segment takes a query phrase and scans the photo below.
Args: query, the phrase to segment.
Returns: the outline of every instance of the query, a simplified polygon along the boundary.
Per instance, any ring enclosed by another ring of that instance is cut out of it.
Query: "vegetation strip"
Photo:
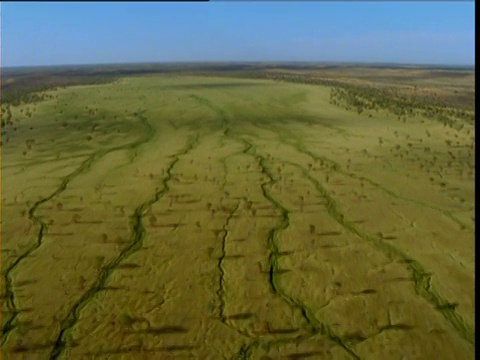
[[[453,106],[438,102],[433,99],[422,99],[415,95],[409,97],[402,95],[394,88],[385,88],[381,89],[373,87],[363,86],[347,86],[338,84],[335,88],[331,88],[330,99],[331,104],[347,110],[354,111],[360,114],[365,110],[375,110],[382,109],[397,116],[399,121],[401,118],[405,122],[407,118],[420,114],[426,118],[435,119],[448,125],[453,126],[463,122],[474,123],[475,115],[473,109],[460,109]]]
[[[472,229],[469,227],[453,215],[451,211],[427,204],[419,200],[408,198],[398,195],[389,189],[366,177],[342,170],[340,164],[323,156],[319,156],[306,149],[304,145],[299,140],[297,136],[291,132],[281,129],[287,135],[281,134],[279,130],[275,132],[282,143],[293,147],[298,151],[312,158],[312,159],[321,163],[327,163],[332,169],[345,176],[359,180],[368,182],[371,185],[377,188],[391,196],[399,200],[405,201],[440,212],[447,217],[460,226],[461,229]],[[258,124],[254,125],[265,130],[265,128]]]
[[[290,297],[280,289],[275,279],[276,272],[278,271],[278,262],[279,250],[275,240],[279,232],[284,230],[290,225],[289,215],[289,211],[269,194],[266,186],[272,186],[276,181],[273,175],[265,164],[266,159],[262,156],[256,153],[255,146],[250,142],[242,138],[237,137],[231,134],[230,122],[224,110],[214,105],[207,99],[194,95],[190,96],[199,102],[199,103],[208,107],[218,114],[224,125],[224,135],[229,136],[244,144],[245,147],[243,153],[248,154],[255,158],[262,170],[262,173],[267,176],[268,180],[261,185],[263,196],[276,208],[282,212],[282,219],[281,224],[271,230],[268,239],[268,246],[270,247],[269,262],[269,279],[273,292],[282,298],[292,307],[299,309],[309,328],[307,330],[312,336],[319,332],[327,336],[351,355],[354,359],[360,359],[350,347],[339,336],[335,334],[332,328],[326,324],[321,323],[316,319],[311,310],[306,307],[306,305],[299,301]],[[255,340],[252,344],[246,347],[245,354],[251,354],[250,347],[254,344],[261,344],[260,340]]]
[[[225,296],[226,292],[225,285],[225,270],[223,266],[223,263],[227,254],[226,251],[226,244],[229,233],[228,227],[232,218],[233,218],[240,206],[240,201],[234,209],[227,218],[222,230],[223,230],[221,254],[218,260],[218,268],[220,273],[219,282],[219,287],[216,293],[218,297],[219,301],[219,317],[224,325],[230,327],[227,323],[227,318],[225,314]],[[241,334],[241,335],[248,336],[246,333],[235,328],[235,330]]]
[[[169,184],[173,176],[172,171],[182,155],[187,155],[198,142],[198,135],[188,145],[183,151],[174,155],[174,159],[170,164],[167,170],[167,175],[163,180],[163,187],[157,190],[152,198],[138,206],[131,217],[131,229],[132,235],[130,244],[122,250],[120,254],[105,267],[101,271],[95,282],[85,294],[73,305],[68,314],[61,323],[61,329],[49,358],[51,360],[58,359],[70,344],[72,332],[79,319],[81,311],[94,296],[104,288],[110,276],[122,261],[140,249],[143,245],[143,240],[146,234],[146,231],[143,224],[143,216],[148,207],[159,201],[170,189]]]
[[[417,261],[413,259],[399,249],[392,245],[372,236],[367,235],[356,228],[353,223],[349,222],[341,212],[336,202],[327,190],[314,178],[310,175],[308,171],[299,165],[291,162],[285,162],[291,165],[298,168],[302,173],[304,177],[310,181],[325,200],[328,213],[333,218],[349,232],[370,243],[385,254],[392,260],[400,260],[407,264],[407,266],[413,273],[415,284],[415,292],[435,306],[443,315],[458,333],[463,338],[474,346],[475,340],[475,336],[473,328],[455,311],[455,307],[431,287],[431,273],[427,272],[423,266]]]
[[[104,150],[100,150],[92,154],[84,161],[80,165],[77,169],[65,177],[58,188],[48,196],[37,201],[28,211],[29,218],[34,224],[38,224],[40,227],[37,237],[37,241],[18,257],[6,270],[3,275],[6,290],[4,295],[6,306],[9,312],[9,317],[2,327],[2,345],[4,345],[8,339],[9,335],[16,327],[16,319],[20,311],[17,307],[15,300],[15,295],[11,273],[18,268],[21,262],[35,251],[42,245],[43,239],[48,231],[48,224],[39,217],[35,215],[36,210],[43,204],[57,196],[65,190],[72,179],[90,169],[93,163],[108,154],[115,151],[130,149],[136,153],[141,145],[150,141],[153,137],[155,133],[154,128],[150,125],[145,117],[139,114],[140,121],[146,129],[145,136],[134,142],[124,145],[114,147]]]
[[[243,138],[239,138],[231,134],[230,122],[224,110],[214,105],[207,99],[194,95],[190,96],[199,102],[199,103],[208,107],[218,114],[224,125],[224,135],[229,136],[244,144],[245,147],[242,153],[248,154],[255,158],[261,167],[263,173],[269,180],[261,185],[263,196],[278,209],[282,212],[282,221],[280,225],[272,229],[268,238],[268,244],[270,248],[269,261],[270,265],[269,274],[269,279],[273,292],[282,298],[291,306],[300,310],[309,327],[308,331],[312,336],[320,332],[328,337],[347,351],[350,355],[356,359],[360,359],[350,347],[338,336],[334,332],[328,325],[320,323],[314,316],[312,312],[301,302],[290,297],[280,289],[275,280],[275,274],[278,270],[278,262],[279,250],[275,240],[279,231],[286,229],[289,225],[289,211],[269,194],[267,187],[273,185],[276,181],[266,165],[265,164],[266,159],[262,156],[257,154],[255,150],[254,145]],[[262,343],[259,338],[250,345],[245,348],[245,354],[251,354],[251,346],[256,346]],[[295,341],[290,338],[289,342]]]
[[[361,232],[350,222],[346,220],[344,215],[338,210],[338,206],[327,190],[305,169],[298,164],[286,161],[285,162],[300,169],[302,173],[315,187],[326,201],[328,213],[341,225],[348,231],[373,244],[390,258],[400,260],[406,263],[408,267],[413,273],[416,293],[434,305],[437,310],[441,312],[457,332],[463,338],[473,345],[475,341],[474,329],[466,323],[462,316],[456,313],[454,305],[446,300],[431,287],[431,273],[427,272],[419,262],[413,259],[394,246],[381,240]],[[336,163],[323,157],[316,156],[304,148],[298,141],[294,144],[289,144],[301,152],[307,154],[315,160],[319,160],[325,162],[330,162],[335,170],[339,170],[340,166]],[[283,137],[277,132],[282,142],[286,143]],[[285,214],[286,209],[282,209],[282,213]],[[268,178],[273,179],[270,173]],[[273,272],[271,269],[271,281]],[[292,298],[286,301],[294,301]],[[392,192],[391,196],[396,196]],[[275,287],[274,282],[271,287]]]
[[[271,195],[267,188],[273,186],[277,181],[266,165],[266,159],[261,155],[257,154],[254,145],[246,140],[240,139],[245,143],[251,154],[258,162],[262,170],[262,173],[266,175],[269,180],[261,185],[263,196],[276,208],[281,211],[281,223],[276,227],[272,229],[268,237],[268,245],[270,249],[269,260],[269,279],[273,293],[279,296],[291,306],[299,310],[306,321],[308,325],[308,330],[312,336],[319,332],[327,337],[346,351],[351,356],[355,359],[361,359],[342,338],[336,334],[330,326],[317,320],[312,310],[307,307],[303,302],[288,295],[281,288],[277,282],[276,275],[279,271],[278,260],[280,253],[276,239],[279,233],[290,226],[290,211],[275,199]]]
[[[330,215],[346,229],[350,232],[373,244],[392,259],[399,259],[406,263],[409,269],[412,270],[415,282],[415,292],[434,305],[437,310],[440,311],[458,333],[471,344],[474,345],[474,330],[455,310],[455,306],[442,297],[439,293],[432,289],[431,282],[431,273],[427,272],[419,262],[413,259],[394,246],[381,240],[360,232],[352,223],[347,221],[342,213],[338,211],[338,206],[326,189],[315,179],[311,176],[309,172],[298,164],[290,162],[286,162],[293,166],[300,168],[303,174],[317,189],[327,202],[327,209]],[[279,140],[294,147],[300,152],[310,156],[314,160],[330,163],[332,168],[347,176],[367,181],[392,196],[398,199],[412,202],[441,212],[461,226],[463,230],[466,226],[452,215],[449,211],[431,206],[422,202],[401,197],[380,185],[366,178],[358,176],[352,173],[346,173],[340,170],[340,165],[337,163],[324,157],[317,156],[303,146],[293,134],[289,133],[289,138],[297,140],[293,144],[288,142],[278,131]]]
[[[87,158],[76,170],[63,179],[61,185],[52,193],[48,196],[37,201],[28,211],[29,218],[34,224],[38,224],[40,228],[38,233],[36,242],[18,257],[6,270],[3,275],[5,284],[5,296],[7,308],[10,311],[10,315],[8,319],[2,327],[2,345],[4,345],[8,339],[9,334],[16,326],[16,318],[20,311],[17,307],[15,301],[15,293],[13,287],[13,280],[11,276],[11,273],[18,268],[21,262],[42,245],[42,241],[48,230],[48,224],[44,222],[41,218],[35,215],[35,213],[39,206],[45,203],[65,190],[72,179],[76,176],[90,168],[98,154],[96,153]]]

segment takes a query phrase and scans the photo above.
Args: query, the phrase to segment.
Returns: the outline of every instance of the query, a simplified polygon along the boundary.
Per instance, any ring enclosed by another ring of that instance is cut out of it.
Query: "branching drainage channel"
[[[393,260],[400,260],[407,264],[407,267],[412,271],[415,283],[415,289],[416,293],[435,306],[442,314],[462,338],[474,346],[475,340],[474,330],[455,310],[455,306],[445,299],[432,288],[431,283],[431,274],[425,270],[423,266],[417,261],[413,259],[399,249],[377,238],[368,235],[360,231],[350,222],[345,218],[344,214],[340,212],[338,206],[327,190],[314,178],[310,175],[308,171],[299,165],[291,162],[285,162],[297,168],[302,172],[303,176],[311,182],[327,203],[326,207],[329,214],[333,218],[343,227],[349,232],[370,243]]]
[[[39,217],[35,213],[40,206],[57,196],[65,190],[72,179],[90,169],[94,162],[114,151],[130,149],[136,153],[140,146],[150,141],[155,136],[155,129],[151,126],[143,115],[138,115],[139,120],[146,129],[145,135],[137,141],[124,145],[98,151],[89,156],[86,160],[82,162],[78,168],[64,178],[58,188],[48,196],[41,199],[34,204],[28,211],[28,218],[35,224],[40,226],[36,242],[20,255],[5,271],[3,275],[5,286],[5,305],[9,312],[9,317],[2,326],[2,346],[6,343],[10,334],[16,327],[16,321],[20,311],[17,306],[15,298],[15,292],[13,286],[12,272],[18,268],[23,260],[29,256],[41,246],[44,238],[48,231],[48,224]]]
[[[162,188],[157,190],[152,198],[138,206],[131,217],[131,229],[132,235],[130,244],[112,261],[105,267],[103,268],[92,287],[73,305],[68,314],[61,323],[61,329],[58,336],[50,356],[50,360],[58,359],[70,344],[72,332],[79,319],[81,310],[94,298],[96,294],[103,290],[108,280],[111,275],[122,261],[140,249],[143,245],[143,240],[146,234],[146,231],[143,224],[143,216],[148,207],[159,201],[170,189],[169,184],[173,176],[172,171],[182,155],[186,155],[198,142],[198,136],[188,144],[188,145],[183,151],[175,155],[167,170],[167,175],[163,180],[163,184]]]

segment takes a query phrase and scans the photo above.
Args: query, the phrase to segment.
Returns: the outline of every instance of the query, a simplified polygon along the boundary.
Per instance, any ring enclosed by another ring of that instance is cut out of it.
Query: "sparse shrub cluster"
[[[1,105],[1,127],[3,128],[7,125],[13,125],[12,116],[10,105],[11,104]]]
[[[458,123],[459,120],[473,123],[475,118],[474,112],[456,108],[449,107],[444,103],[440,103],[432,99],[418,97],[414,95],[410,96],[399,94],[398,90],[394,88],[379,88],[364,86],[358,86],[342,84],[338,84],[331,89],[330,98],[330,103],[348,110],[355,111],[360,114],[365,110],[374,110],[383,109],[397,116],[398,120],[406,121],[407,117],[412,117],[418,114],[431,119],[435,119],[451,127]]]
[[[53,98],[53,96],[45,93],[39,92],[30,92],[26,90],[20,89],[16,89],[12,91],[6,91],[2,92],[2,103],[9,104],[17,106],[23,103],[34,103],[42,101]]]

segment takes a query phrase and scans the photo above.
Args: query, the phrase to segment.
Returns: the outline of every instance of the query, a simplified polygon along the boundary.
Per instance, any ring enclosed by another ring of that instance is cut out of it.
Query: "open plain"
[[[418,110],[400,117],[385,109],[372,107],[353,112],[338,104],[329,86],[232,77],[158,74],[120,78],[110,83],[73,86],[43,91],[43,100],[9,106],[9,122],[2,126],[2,359],[11,359],[375,359],[474,359],[474,212],[475,144],[474,123],[452,113],[448,122],[425,116]]]

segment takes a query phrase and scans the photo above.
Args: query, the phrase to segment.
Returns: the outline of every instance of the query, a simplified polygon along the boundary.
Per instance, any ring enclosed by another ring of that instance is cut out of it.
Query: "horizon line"
[[[189,61],[181,60],[179,61],[150,61],[128,62],[111,62],[89,63],[76,63],[60,64],[38,65],[12,65],[6,66],[0,65],[1,69],[38,68],[66,67],[85,66],[114,66],[149,65],[194,64],[268,64],[272,65],[281,64],[300,64],[323,65],[381,65],[408,66],[415,66],[426,67],[430,66],[435,67],[453,67],[470,68],[475,69],[475,63],[471,64],[435,63],[416,63],[402,62],[380,61],[326,61],[304,60],[281,60],[277,61],[273,60],[195,60]]]

